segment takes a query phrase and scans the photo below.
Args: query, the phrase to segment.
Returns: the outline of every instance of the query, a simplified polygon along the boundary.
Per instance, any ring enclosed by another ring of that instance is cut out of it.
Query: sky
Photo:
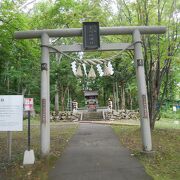
[[[33,8],[34,4],[38,2],[42,1],[44,0],[27,0],[27,2],[23,5],[23,9],[26,13],[27,12]],[[115,1],[112,1],[111,5],[115,13],[116,11],[117,13],[117,7],[115,3]],[[130,2],[135,0],[129,0]],[[54,1],[56,0],[52,0]]]
[[[34,4],[38,2],[42,1],[44,0],[27,0],[27,2],[23,5],[22,9],[23,7],[23,11],[27,12],[33,8]],[[117,12],[118,11],[117,6],[114,0],[112,0],[112,1],[111,5],[114,12]],[[175,12],[173,16],[175,17],[173,18],[177,18],[178,22],[180,18],[180,12]],[[133,2],[136,0],[125,0],[129,2]],[[0,0],[0,4],[1,2],[3,0]],[[51,0],[54,1],[56,0]]]
[[[27,0],[27,2],[23,5],[22,9],[23,7],[23,10],[28,11],[33,8],[34,4],[43,0]]]

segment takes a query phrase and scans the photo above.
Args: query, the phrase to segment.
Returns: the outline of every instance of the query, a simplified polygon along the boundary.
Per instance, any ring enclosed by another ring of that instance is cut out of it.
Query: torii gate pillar
[[[148,104],[147,91],[145,78],[144,63],[142,49],[141,35],[138,29],[135,29],[133,33],[133,40],[135,44],[134,47],[134,54],[135,52],[134,58],[136,71],[136,75],[138,90],[138,99],[140,115],[141,129],[142,138],[143,146],[143,150],[146,152],[148,152],[152,150],[152,144],[151,135],[150,124],[149,115]]]
[[[42,55],[41,56],[41,124],[40,122],[41,130],[40,136],[41,140],[41,150],[42,156],[48,155],[50,150],[50,94],[49,96],[50,92],[49,87],[50,87],[49,72],[50,67],[49,62],[49,48],[44,45],[50,44],[49,43],[49,37],[47,33],[43,33],[41,36]]]

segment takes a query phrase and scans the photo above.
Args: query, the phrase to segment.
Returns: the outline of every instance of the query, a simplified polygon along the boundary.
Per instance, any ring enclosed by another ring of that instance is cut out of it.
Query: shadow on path
[[[68,146],[62,156],[57,162],[54,169],[51,170],[49,174],[49,180],[148,180],[153,179],[145,173],[144,167],[140,164],[138,160],[131,156],[129,151],[120,144],[118,139],[114,133],[111,127],[107,125],[93,124],[80,124],[79,130],[76,134],[71,140]]]

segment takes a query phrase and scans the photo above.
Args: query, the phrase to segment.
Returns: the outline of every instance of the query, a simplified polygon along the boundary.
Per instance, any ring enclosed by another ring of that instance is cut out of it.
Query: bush
[[[167,109],[169,110],[164,111],[166,110],[162,110],[161,113],[161,118],[165,118],[174,119],[180,119],[180,110],[179,110],[175,112],[171,110],[173,109]]]

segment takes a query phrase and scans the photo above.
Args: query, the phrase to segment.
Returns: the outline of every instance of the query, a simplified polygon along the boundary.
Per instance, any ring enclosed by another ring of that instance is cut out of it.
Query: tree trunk
[[[121,83],[121,109],[125,109],[126,108],[125,103],[125,87],[124,83]]]
[[[100,98],[103,106],[106,106],[107,103],[105,97],[104,87],[102,85],[101,91],[100,91],[102,95],[101,97],[103,98]],[[99,105],[100,105],[100,104],[99,103]]]
[[[62,91],[61,96],[61,108],[63,112],[65,109],[65,96],[68,89],[68,85],[65,89],[65,91],[63,85],[61,89],[62,89],[61,93]]]
[[[131,91],[129,91],[129,100],[130,110],[132,110],[133,99],[132,98]]]
[[[59,94],[58,89],[56,84],[55,87],[55,110],[56,116],[59,112]]]
[[[116,98],[117,106],[117,110],[119,110],[119,92],[118,94],[119,90],[118,87],[118,83],[116,81]]]
[[[113,82],[113,98],[114,96],[113,100],[114,104],[113,102],[114,106],[114,109],[117,111],[116,96],[115,88],[115,84]]]
[[[157,91],[158,92],[156,84],[156,77],[157,79],[156,75],[156,71],[154,70],[150,71],[153,73],[151,75],[152,79],[152,83],[150,89],[151,87],[151,90],[152,94],[150,95],[151,99],[151,107],[149,111],[150,123],[151,130],[152,129],[154,129],[155,121],[156,108],[157,104],[158,95]]]
[[[64,111],[64,97],[61,97],[61,110]]]

